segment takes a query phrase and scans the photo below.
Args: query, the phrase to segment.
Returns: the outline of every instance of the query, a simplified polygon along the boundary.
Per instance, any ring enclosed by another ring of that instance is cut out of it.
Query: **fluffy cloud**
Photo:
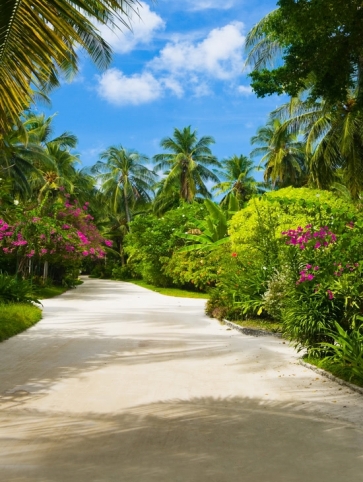
[[[206,38],[198,43],[194,43],[186,41],[177,41],[169,43],[163,48],[158,57],[152,60],[149,64],[149,68],[156,70],[161,70],[170,72],[174,76],[184,76],[191,73],[207,74],[212,77],[224,80],[233,78],[241,72],[243,65],[243,61],[242,57],[245,38],[242,33],[243,23],[237,22],[219,28],[213,29]]]
[[[163,91],[161,83],[151,73],[147,72],[130,76],[125,76],[120,70],[113,68],[105,72],[99,79],[97,90],[99,95],[110,103],[118,105],[124,105],[128,104],[137,105],[153,101],[161,97]]]
[[[140,4],[140,9],[136,12],[130,12],[130,21],[132,30],[128,30],[126,26],[118,23],[116,28],[113,30],[106,26],[102,25],[97,26],[101,33],[103,38],[108,42],[116,53],[127,53],[139,46],[149,44],[152,40],[156,32],[164,28],[165,24],[161,17],[156,14],[155,12],[151,11],[149,5],[141,1]]]
[[[151,102],[161,97],[168,91],[178,97],[182,97],[187,90],[197,97],[213,94],[213,82],[218,81],[228,82],[231,87],[236,90],[236,81],[241,74],[243,66],[243,50],[245,39],[243,32],[243,23],[235,22],[220,28],[213,29],[203,40],[193,40],[177,39],[167,43],[158,56],[149,62],[141,73],[128,76],[115,68],[109,70],[98,78],[98,94],[111,103],[118,105],[132,104],[136,105]],[[251,87],[240,85],[237,89],[242,96],[251,94]]]
[[[253,90],[252,90],[251,86],[240,85],[239,87],[238,85],[237,91],[242,95],[248,96],[253,94]]]

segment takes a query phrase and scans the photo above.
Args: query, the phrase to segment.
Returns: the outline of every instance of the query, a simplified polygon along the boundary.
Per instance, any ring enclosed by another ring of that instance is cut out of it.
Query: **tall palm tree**
[[[83,48],[99,68],[104,68],[110,63],[111,53],[109,45],[102,39],[96,26],[97,22],[104,25],[115,26],[115,21],[120,20],[126,25],[125,19],[138,4],[137,0],[20,0],[1,0],[0,6],[0,142],[4,135],[15,122],[23,109],[29,106],[34,93],[33,88],[41,91],[50,86],[58,86],[58,71],[69,77],[77,71],[79,47]]]
[[[143,164],[147,162],[148,158],[135,151],[130,151],[121,146],[112,146],[100,154],[100,159],[93,168],[93,172],[97,173],[101,183],[101,188],[105,195],[111,198],[111,207],[115,213],[119,213],[121,209],[124,209],[128,224],[131,220],[131,210],[137,203],[140,204],[151,201],[152,187],[155,182],[155,174]]]
[[[216,167],[221,167],[217,159],[213,154],[209,146],[215,142],[213,138],[209,136],[205,136],[198,139],[196,130],[192,131],[190,125],[180,130],[175,127],[173,137],[164,138],[161,142],[161,147],[170,152],[154,155],[155,171],[162,171],[165,176],[162,189],[158,195],[166,195],[175,190],[175,185],[178,188],[180,197],[185,202],[191,203],[197,194],[201,195],[208,198],[211,196],[205,184],[208,181],[219,182],[217,175],[206,166]]]
[[[259,193],[259,184],[251,174],[256,168],[254,162],[250,159],[243,155],[239,156],[235,155],[222,161],[222,170],[219,176],[225,179],[225,180],[215,185],[212,190],[216,192],[216,195],[224,195],[220,203],[221,204],[228,204],[230,195],[233,194],[241,206],[255,194]]]
[[[296,186],[300,186],[306,183],[307,179],[307,169],[305,152],[303,143],[298,140],[298,134],[290,132],[284,124],[277,118],[271,118],[266,125],[258,129],[257,134],[251,140],[251,144],[260,145],[251,152],[251,157],[261,156],[260,165],[263,164],[265,169],[264,176],[265,181],[272,181],[273,185],[279,187],[291,185]]]

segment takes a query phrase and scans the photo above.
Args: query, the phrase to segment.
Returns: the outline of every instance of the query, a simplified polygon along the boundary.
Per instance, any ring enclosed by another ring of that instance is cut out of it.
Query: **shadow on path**
[[[6,448],[0,459],[0,479],[9,482],[226,482],[238,481],[249,482],[351,482],[361,480],[363,465],[363,433],[349,424],[315,417],[305,413],[292,404],[236,398],[228,399],[200,398],[186,401],[181,400],[162,402],[134,408],[122,414],[101,416],[90,413],[81,415],[47,414],[21,411],[13,412],[11,417],[1,417],[1,446]]]

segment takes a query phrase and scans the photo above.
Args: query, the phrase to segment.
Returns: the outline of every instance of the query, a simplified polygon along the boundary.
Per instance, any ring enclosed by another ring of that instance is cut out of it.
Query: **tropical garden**
[[[363,175],[362,36],[360,2],[350,2],[349,8],[336,1],[279,0],[277,9],[262,19],[247,36],[246,66],[256,95],[284,94],[284,101],[251,138],[251,151],[218,160],[213,153],[214,138],[200,135],[192,126],[177,126],[160,141],[160,153],[151,158],[117,142],[102,152],[96,165],[83,169],[76,151],[78,137],[69,131],[54,136],[53,121],[33,108],[38,98],[45,101],[62,76],[72,76],[78,69],[78,49],[82,46],[98,66],[105,67],[110,61],[111,50],[99,35],[92,19],[111,26],[120,16],[127,25],[127,13],[138,2],[101,0],[69,2],[20,2],[9,1],[0,1],[0,100],[0,338],[14,335],[9,313],[17,313],[25,327],[39,319],[41,311],[35,307],[41,297],[77,286],[80,271],[95,277],[135,282],[158,289],[172,288],[208,298],[205,309],[210,316],[281,332],[299,350],[303,350],[310,361],[356,383],[363,384],[363,213],[362,209]]]

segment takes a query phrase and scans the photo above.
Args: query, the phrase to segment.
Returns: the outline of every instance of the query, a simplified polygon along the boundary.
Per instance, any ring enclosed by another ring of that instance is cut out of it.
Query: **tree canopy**
[[[339,0],[278,0],[279,8],[259,23],[259,28],[254,28],[253,37],[258,39],[259,51],[266,56],[273,51],[282,57],[282,63],[276,62],[273,69],[267,68],[266,62],[256,61],[256,45],[254,51],[255,69],[251,74],[253,88],[258,96],[286,93],[295,97],[301,89],[309,88],[311,97],[316,98],[323,97],[331,102],[345,100],[350,89],[357,85],[359,86],[358,101],[362,105],[363,31],[363,15],[362,2],[358,0],[343,2]],[[270,46],[270,50],[266,49],[266,44]],[[278,44],[281,50],[275,49]]]

